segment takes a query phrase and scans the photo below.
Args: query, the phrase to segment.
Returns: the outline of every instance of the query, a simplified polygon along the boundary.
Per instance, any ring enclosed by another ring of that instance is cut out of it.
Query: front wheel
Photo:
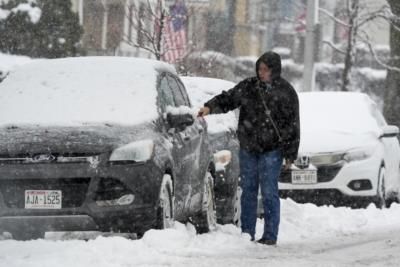
[[[203,188],[202,207],[200,214],[196,217],[194,222],[196,229],[199,234],[208,232],[216,229],[216,212],[215,205],[214,186],[213,177],[209,171],[207,171],[205,177],[204,186]]]
[[[166,174],[163,177],[161,187],[160,186],[159,202],[157,210],[157,223],[156,228],[161,229],[172,228],[174,225],[174,210],[173,191],[172,180],[170,175]]]
[[[385,168],[383,167],[381,167],[379,172],[378,179],[377,192],[376,199],[376,203],[377,208],[381,208],[379,209],[386,207],[386,198],[385,179]]]

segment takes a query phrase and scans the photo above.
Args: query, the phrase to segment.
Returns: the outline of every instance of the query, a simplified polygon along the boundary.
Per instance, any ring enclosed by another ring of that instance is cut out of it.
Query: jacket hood
[[[258,71],[260,63],[262,62],[267,65],[270,69],[272,69],[271,79],[274,80],[280,77],[281,75],[281,67],[282,69],[281,63],[281,59],[280,55],[274,52],[270,51],[269,51],[260,56],[256,62],[256,72],[257,78],[259,78]]]

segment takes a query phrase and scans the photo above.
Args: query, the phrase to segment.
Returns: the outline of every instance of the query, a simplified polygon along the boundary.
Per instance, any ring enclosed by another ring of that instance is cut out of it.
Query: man
[[[257,217],[257,198],[259,185],[261,188],[262,198],[264,209],[264,233],[258,243],[269,245],[275,245],[277,241],[280,218],[280,203],[278,187],[278,180],[284,158],[285,162],[284,168],[288,170],[293,162],[297,158],[300,136],[299,106],[297,94],[289,82],[281,77],[281,58],[277,53],[267,52],[256,61],[256,77],[247,78],[228,91],[224,91],[207,102],[199,111],[198,116],[204,116],[208,114],[226,112],[238,108],[240,109],[239,122],[237,133],[240,144],[240,171],[242,192],[241,201],[241,227],[243,233],[248,233],[253,241],[255,237],[255,229]]]

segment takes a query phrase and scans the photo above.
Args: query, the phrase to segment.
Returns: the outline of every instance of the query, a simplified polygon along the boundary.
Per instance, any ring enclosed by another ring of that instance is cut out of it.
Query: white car
[[[301,131],[301,139],[298,158],[292,166],[292,170],[281,174],[279,185],[281,197],[290,197],[299,202],[310,201],[325,204],[343,204],[354,207],[374,202],[379,208],[398,197],[400,184],[399,177],[400,147],[397,137],[399,131],[398,127],[388,125],[375,103],[366,94],[353,92],[299,92]]]

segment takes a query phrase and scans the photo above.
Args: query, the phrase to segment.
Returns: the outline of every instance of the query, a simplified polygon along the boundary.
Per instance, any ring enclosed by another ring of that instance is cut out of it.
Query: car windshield
[[[211,78],[201,77],[181,77],[181,79],[184,84],[186,88],[191,102],[195,108],[199,108],[203,106],[205,102],[206,102],[223,91],[223,90],[227,91],[235,86],[235,83],[225,80]],[[208,125],[208,133],[212,134],[229,131],[230,129],[235,130],[237,129],[237,119],[234,112],[232,111],[225,114],[214,114],[204,117]]]
[[[299,93],[300,107],[301,129],[302,132],[310,132],[331,131],[347,133],[361,133],[374,132],[378,131],[378,124],[371,112],[372,100],[367,96],[363,94],[340,92],[313,92],[309,93]]]
[[[134,125],[148,121],[157,117],[156,96],[157,63],[147,60],[121,58],[117,59],[92,57],[94,58],[72,58],[52,60],[41,60],[25,65],[9,75],[0,85],[0,125],[31,124],[64,125],[108,123],[115,124]]]

